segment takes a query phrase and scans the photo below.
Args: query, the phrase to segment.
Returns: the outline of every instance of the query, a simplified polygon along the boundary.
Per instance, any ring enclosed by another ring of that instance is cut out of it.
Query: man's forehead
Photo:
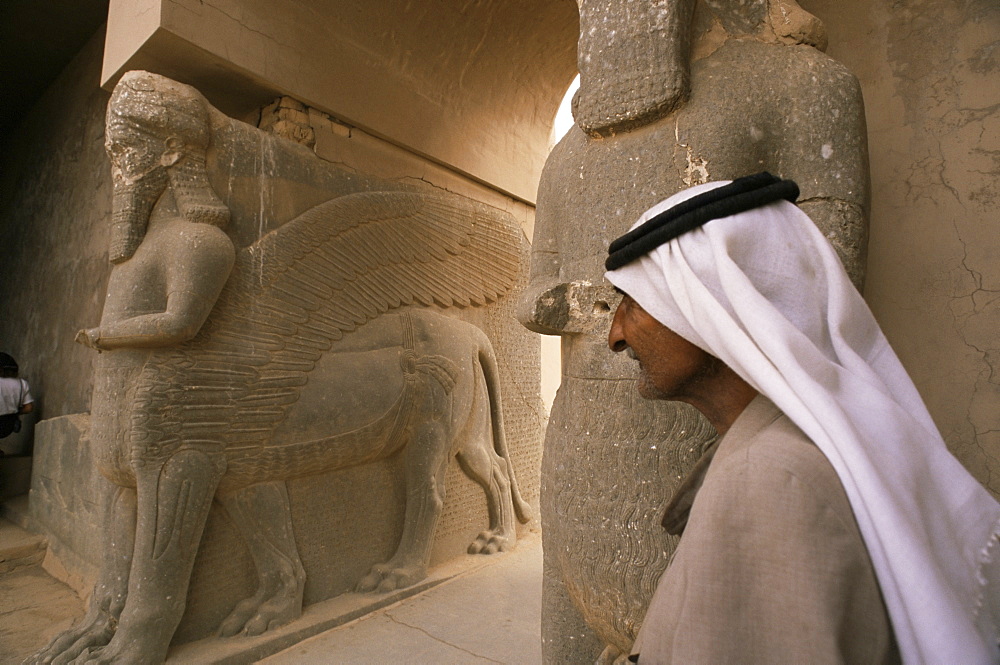
[[[619,308],[623,308],[623,307],[640,311],[646,315],[650,316],[644,307],[640,303],[627,293],[616,286],[614,290],[623,297],[619,303]]]

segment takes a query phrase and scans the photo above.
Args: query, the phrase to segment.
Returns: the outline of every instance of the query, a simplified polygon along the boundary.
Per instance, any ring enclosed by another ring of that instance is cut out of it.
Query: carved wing
[[[312,208],[240,252],[232,275],[207,322],[193,340],[163,353],[163,360],[144,374],[138,390],[154,403],[142,408],[144,423],[133,422],[133,436],[151,435],[164,444],[178,439],[244,447],[266,442],[316,363],[335,340],[383,313],[405,305],[476,306],[495,301],[513,287],[518,271],[520,231],[511,216],[457,197],[400,192],[349,194]]]
[[[321,204],[259,240],[242,255],[242,273],[251,279],[250,290],[258,294],[257,301],[283,300],[325,317],[324,331],[336,338],[391,308],[412,304],[451,306],[481,305],[495,300],[512,288],[518,269],[518,233],[512,219],[483,205],[450,197],[402,192],[380,192],[349,195]]]

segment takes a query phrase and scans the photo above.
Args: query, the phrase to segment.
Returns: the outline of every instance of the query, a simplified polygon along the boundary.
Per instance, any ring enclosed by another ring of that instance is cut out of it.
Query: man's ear
[[[182,155],[182,151],[184,144],[182,140],[174,136],[166,138],[165,145],[165,149],[161,156],[160,162],[162,166],[167,167],[172,166],[178,162]]]

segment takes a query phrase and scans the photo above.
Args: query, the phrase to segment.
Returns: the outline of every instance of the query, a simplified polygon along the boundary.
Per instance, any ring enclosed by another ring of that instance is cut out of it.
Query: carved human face
[[[106,129],[106,148],[112,162],[113,194],[112,228],[109,257],[112,263],[119,263],[130,258],[142,241],[153,207],[167,186],[167,175],[163,158],[165,151],[165,143],[154,138],[118,118],[110,117]]]
[[[165,151],[165,144],[163,140],[157,139],[118,118],[111,118],[106,126],[105,146],[112,163],[113,176],[130,185],[137,184],[154,173],[163,169],[162,156]]]
[[[675,333],[646,312],[638,303],[629,296],[625,294],[615,313],[609,333],[608,346],[615,352],[625,352],[639,363],[640,371],[638,391],[645,399],[655,399],[687,401],[693,396],[701,379],[715,370],[719,363],[717,359]]]

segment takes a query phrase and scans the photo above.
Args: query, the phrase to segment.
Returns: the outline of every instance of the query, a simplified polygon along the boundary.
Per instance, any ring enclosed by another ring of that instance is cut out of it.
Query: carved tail
[[[500,391],[499,375],[495,354],[488,340],[484,339],[480,346],[478,357],[480,365],[483,371],[489,398],[494,447],[496,451],[506,464],[515,512],[521,523],[527,523],[532,517],[530,506],[521,497],[513,468],[508,451],[506,440]]]

